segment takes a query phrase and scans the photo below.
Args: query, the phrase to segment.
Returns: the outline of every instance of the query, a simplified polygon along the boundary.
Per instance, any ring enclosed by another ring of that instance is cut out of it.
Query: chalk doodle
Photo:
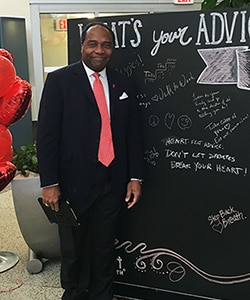
[[[192,122],[191,118],[187,115],[182,115],[178,118],[177,123],[178,125],[181,130],[185,130],[191,128],[192,124]]]
[[[170,74],[175,67],[177,62],[177,59],[168,58],[165,62],[161,63],[157,63],[156,69],[153,71],[145,70],[144,73],[144,81],[145,83],[149,82],[152,83],[159,79],[164,79],[166,74]]]
[[[128,255],[136,254],[137,256],[134,263],[136,269],[140,272],[148,272],[149,269],[156,273],[160,276],[167,276],[169,280],[173,283],[177,283],[184,279],[187,274],[186,269],[187,267],[205,280],[214,283],[224,285],[229,285],[241,283],[245,282],[250,281],[250,273],[240,275],[236,275],[224,276],[220,274],[216,275],[207,273],[207,272],[201,269],[183,256],[172,250],[165,248],[160,248],[148,249],[146,242],[141,242],[134,246],[131,241],[127,241],[120,243],[118,239],[115,242],[115,249],[118,250],[123,249]]]
[[[149,118],[149,124],[151,127],[155,127],[159,125],[160,121],[159,117],[156,115],[151,115]]]
[[[123,267],[123,258],[122,260],[121,256],[118,256],[116,259],[118,265],[116,271],[116,275],[123,276],[124,276],[125,272],[126,272],[126,268]]]
[[[228,47],[205,49],[199,49],[197,50],[199,54],[204,61],[206,65],[205,69],[202,72],[197,80],[197,83],[204,84],[237,84],[237,87],[247,90],[250,90],[250,86],[249,57],[250,51],[247,46],[239,46],[237,47]]]
[[[153,146],[151,150],[146,150],[144,153],[144,160],[149,164],[156,166],[157,163],[156,160],[159,156],[159,153],[154,146]]]
[[[165,125],[168,129],[172,129],[173,123],[175,119],[175,114],[171,113],[167,112],[169,113],[166,113],[165,118]]]

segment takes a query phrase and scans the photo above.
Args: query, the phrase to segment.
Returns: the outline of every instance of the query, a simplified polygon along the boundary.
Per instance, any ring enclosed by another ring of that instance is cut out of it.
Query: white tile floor
[[[12,198],[12,193],[9,185],[7,188],[0,192],[0,251],[5,251],[15,253],[19,258],[18,263],[12,268],[4,272],[0,273],[0,299],[3,300],[60,300],[63,291],[60,286],[60,281],[59,277],[60,269],[60,264],[59,260],[52,260],[45,262],[43,271],[38,274],[30,274],[26,269],[26,265],[28,257],[28,248],[21,234],[16,218]],[[23,283],[19,288],[13,289],[20,284],[16,281],[19,280]],[[13,291],[8,290],[15,289]]]

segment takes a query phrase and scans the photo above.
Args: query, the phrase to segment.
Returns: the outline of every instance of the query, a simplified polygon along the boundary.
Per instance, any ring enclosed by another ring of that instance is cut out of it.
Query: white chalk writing
[[[214,136],[214,141],[215,143],[219,143],[230,136],[230,135],[234,133],[237,128],[249,119],[249,115],[247,112],[244,116],[238,117],[234,112],[233,114],[226,117],[216,122],[210,122],[205,128],[205,130],[208,130],[213,132]]]
[[[179,27],[176,31],[166,32],[165,33],[162,29],[158,36],[155,30],[153,32],[153,41],[155,44],[151,51],[151,55],[154,56],[156,55],[161,45],[163,45],[167,43],[170,44],[175,43],[173,42],[177,41],[181,44],[179,45],[185,46],[189,44],[192,40],[192,37],[186,37],[186,33],[187,33],[189,27],[187,26],[186,26],[182,28]]]
[[[196,108],[196,112],[198,113],[199,118],[203,118],[207,117],[211,118],[217,114],[219,112],[228,108],[229,103],[232,99],[229,97],[224,98],[219,95],[219,91],[213,91],[215,92],[206,93],[201,95],[197,95],[193,92],[193,102]]]
[[[227,207],[229,208],[218,210],[220,211],[216,214],[209,215],[208,219],[209,223],[209,224],[214,231],[219,233],[222,234],[225,229],[229,228],[229,227],[237,222],[246,220],[247,218],[244,214],[244,213],[237,210],[232,206]]]
[[[190,72],[188,76],[182,74],[179,80],[178,81],[167,84],[165,86],[158,89],[158,93],[151,97],[151,100],[155,102],[161,101],[168,97],[173,96],[179,88],[185,88],[191,82],[195,80],[195,79],[191,72]]]

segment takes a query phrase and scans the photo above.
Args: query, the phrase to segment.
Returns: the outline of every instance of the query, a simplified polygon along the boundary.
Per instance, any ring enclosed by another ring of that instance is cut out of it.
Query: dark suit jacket
[[[93,179],[97,162],[97,158],[101,121],[94,95],[81,61],[48,74],[44,87],[41,100],[38,120],[37,139],[40,178],[42,187],[57,183],[59,183],[64,197],[68,197],[76,209],[82,211],[88,206],[87,200],[93,185]],[[143,159],[142,136],[138,106],[128,79],[116,71],[107,68],[110,97],[111,123],[115,154],[115,158],[111,166],[111,172],[112,190],[119,200],[125,196],[126,186],[130,178],[143,178]]]

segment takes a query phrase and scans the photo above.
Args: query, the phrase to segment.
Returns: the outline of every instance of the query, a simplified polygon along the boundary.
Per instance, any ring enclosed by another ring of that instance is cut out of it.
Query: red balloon
[[[14,177],[16,172],[16,167],[11,162],[7,161],[8,162],[0,162],[0,191],[2,191],[11,181]]]
[[[10,162],[13,158],[12,135],[6,127],[22,118],[28,110],[31,104],[31,99],[32,93],[30,84],[26,81],[16,76],[16,71],[13,62],[13,56],[6,49],[0,49],[0,192],[11,182],[15,175],[16,171],[16,166]]]
[[[4,160],[4,156],[5,158],[8,153],[9,153],[12,146],[12,136],[10,132],[7,128],[0,124],[0,162]]]
[[[12,64],[13,62],[13,58],[12,54],[5,49],[0,49],[0,56],[6,57]]]
[[[12,145],[9,149],[9,150],[5,155],[0,161],[4,162],[8,161],[12,161],[13,155],[13,151],[14,153]]]
[[[26,81],[17,76],[15,81],[11,88],[4,96],[0,98],[0,113],[1,111],[0,119],[0,123],[6,126],[6,127],[22,118],[28,110],[31,104],[31,100],[32,94],[31,85]]]
[[[16,73],[14,66],[10,60],[3,56],[0,56],[0,97],[2,96],[10,89],[14,82],[15,81]]]
[[[9,130],[4,126],[0,124],[0,138],[1,138],[5,140],[11,145],[12,141],[12,136]],[[1,142],[0,144],[1,146]]]

